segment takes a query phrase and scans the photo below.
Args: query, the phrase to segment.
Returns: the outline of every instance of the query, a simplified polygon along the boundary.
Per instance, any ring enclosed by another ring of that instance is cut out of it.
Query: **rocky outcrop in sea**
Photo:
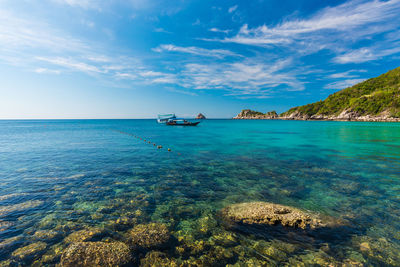
[[[250,109],[246,109],[244,110],[243,110],[235,117],[232,119],[274,119],[278,118],[278,114],[274,111],[272,111],[265,113],[260,112],[251,110]]]
[[[303,229],[310,228],[312,229],[320,227],[324,227],[328,225],[328,223],[321,220],[317,215],[309,213],[293,207],[267,202],[247,202],[245,203],[234,204],[226,207],[221,211],[222,217],[227,223],[235,223],[247,225],[266,225],[264,226],[280,225],[286,227],[299,228]]]
[[[196,118],[197,119],[206,119],[206,117],[201,113],[199,113]]]

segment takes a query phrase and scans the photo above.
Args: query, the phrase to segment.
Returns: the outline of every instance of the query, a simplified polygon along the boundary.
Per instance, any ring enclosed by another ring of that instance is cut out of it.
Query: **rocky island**
[[[248,109],[244,109],[246,110],[242,110],[234,119],[274,119],[278,118],[278,113],[277,115],[276,111],[271,111],[266,113],[258,112],[260,111],[255,111]]]
[[[201,113],[199,113],[196,118],[197,119],[206,119],[206,117]]]
[[[324,100],[309,104],[292,108],[278,116],[270,118],[262,113],[249,110],[244,110],[237,115],[234,119],[271,119],[294,120],[323,120],[346,121],[377,121],[400,122],[400,67],[374,78],[370,79],[334,93],[330,95]]]

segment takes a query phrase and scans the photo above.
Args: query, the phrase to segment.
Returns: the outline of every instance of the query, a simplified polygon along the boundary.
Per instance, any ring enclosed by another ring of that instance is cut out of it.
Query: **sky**
[[[400,66],[400,0],[375,1],[353,0],[347,1],[295,0],[249,0],[243,1],[185,0],[0,0],[0,119],[135,118],[154,118],[158,114],[174,112],[181,117],[192,117],[201,112],[210,118],[231,118],[243,109],[248,108],[264,112],[275,110],[280,113],[292,107],[318,101],[337,91]]]

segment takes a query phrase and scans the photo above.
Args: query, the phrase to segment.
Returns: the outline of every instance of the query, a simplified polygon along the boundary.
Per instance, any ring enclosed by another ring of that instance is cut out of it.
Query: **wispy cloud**
[[[380,59],[387,56],[394,54],[400,53],[400,43],[396,43],[389,45],[395,47],[388,47],[384,48],[381,46],[377,46],[365,47],[358,49],[351,50],[335,57],[333,60],[336,63],[344,64],[351,63],[360,63]]]
[[[228,33],[232,31],[230,30],[223,30],[213,27],[214,28],[210,28],[209,31],[214,32],[216,32],[228,34]]]
[[[15,14],[5,10],[0,10],[0,58],[9,64],[24,67],[40,74],[60,74],[66,71],[82,72],[92,75],[106,75],[115,76],[119,72],[136,71],[141,64],[135,59],[122,55],[111,53],[105,48],[81,39],[73,37],[57,29],[46,23],[19,17]]]
[[[166,91],[167,90],[171,92],[187,95],[194,96],[198,96],[198,94],[192,91],[188,90],[184,90],[178,89],[171,87],[166,87]]]
[[[156,28],[155,27],[154,32],[166,33],[170,34],[172,33],[168,31],[163,28]]]
[[[95,0],[51,0],[54,2],[67,5],[74,7],[87,8],[98,8],[100,2]]]
[[[77,52],[90,48],[81,41],[58,31],[54,29],[49,25],[47,24],[19,18],[13,13],[8,12],[4,10],[0,10],[0,48],[9,51],[15,51],[20,52],[24,50],[33,48],[38,49],[42,49],[48,52],[66,51],[70,52],[73,51]]]
[[[173,52],[186,53],[200,56],[211,57],[221,58],[229,56],[239,56],[239,55],[235,53],[228,50],[222,49],[208,49],[197,47],[192,46],[190,47],[183,47],[177,46],[170,44],[163,44],[158,47],[153,49],[153,51],[161,53],[162,52]]]
[[[238,7],[238,5],[235,5],[231,7],[228,9],[229,14],[230,13],[231,13],[235,11]]]
[[[330,83],[324,86],[325,89],[343,89],[352,86],[365,80],[366,79],[346,79],[344,80],[338,81]]]
[[[296,53],[314,53],[323,49],[328,49],[339,55],[335,60],[336,63],[361,62],[378,59],[378,58],[400,52],[396,49],[392,39],[388,38],[383,39],[384,44],[381,47],[375,46],[376,49],[366,48],[348,52],[343,52],[354,46],[355,43],[362,40],[370,40],[377,34],[389,33],[396,37],[400,35],[400,0],[378,1],[379,0],[367,1],[354,0],[334,7],[328,7],[307,18],[302,18],[296,19],[290,18],[285,20],[279,24],[273,25],[263,25],[255,28],[251,28],[246,24],[242,26],[236,35],[217,40],[221,42],[229,42],[255,46],[270,47],[283,47]],[[379,52],[384,46],[393,48]]]
[[[37,57],[36,59],[40,61],[43,61],[51,64],[70,69],[78,71],[85,72],[89,74],[98,73],[104,73],[104,71],[97,67],[83,62],[80,62],[70,58],[65,58],[59,57],[55,58]]]
[[[41,73],[46,74],[59,74],[62,72],[59,70],[55,70],[44,68],[38,68],[34,70],[36,73],[43,74]]]
[[[216,63],[207,65],[203,64],[187,64],[184,69],[179,75],[181,86],[186,88],[201,89],[214,89],[227,91],[229,95],[243,95],[256,97],[269,95],[273,92],[274,88],[281,87],[285,90],[291,91],[304,90],[304,84],[295,78],[295,74],[289,71],[284,71],[291,63],[290,59],[271,62],[267,64],[265,63],[248,60],[232,63]]]
[[[333,79],[340,78],[354,78],[359,77],[359,74],[356,73],[363,73],[367,71],[362,69],[361,70],[355,69],[352,70],[346,71],[345,72],[335,73],[328,76],[328,78],[335,78]]]
[[[397,19],[400,9],[400,1],[396,0],[391,0],[387,1],[371,1],[364,3],[360,3],[360,1],[351,1],[336,7],[329,7],[324,9],[308,19],[302,19],[288,20],[282,23],[272,27],[264,25],[250,30],[246,24],[241,28],[238,34],[234,37],[225,39],[225,41],[256,45],[260,45],[285,42],[290,43],[296,40],[307,38],[309,34],[318,33],[322,31],[333,31],[344,32],[370,24],[378,22],[383,22],[391,18]],[[363,31],[361,35],[377,31],[381,32],[382,28],[372,28],[367,31]],[[398,27],[398,25],[391,23],[390,27]]]

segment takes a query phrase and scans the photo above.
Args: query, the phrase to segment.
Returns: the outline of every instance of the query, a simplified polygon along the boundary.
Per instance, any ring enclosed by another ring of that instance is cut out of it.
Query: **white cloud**
[[[62,72],[58,70],[54,70],[45,68],[38,68],[34,70],[36,73],[43,74],[47,73],[50,74],[59,74]]]
[[[304,90],[304,84],[296,79],[295,74],[288,71],[283,71],[293,62],[289,59],[271,62],[267,64],[262,62],[255,62],[250,60],[246,60],[242,62],[230,63],[198,64],[195,63],[187,64],[182,72],[178,74],[179,76],[180,85],[186,88],[203,89],[226,90],[228,95],[236,95],[256,97],[267,96],[273,92],[274,88],[281,87],[285,90],[291,91]]]
[[[336,73],[332,74],[327,77],[335,79],[338,78],[345,78],[349,79],[350,78],[354,78],[359,77],[359,75],[355,73],[363,73],[367,71],[362,69],[359,70],[355,69],[344,72],[338,73]]]
[[[198,17],[195,22],[192,23],[193,26],[197,26],[202,24],[201,23]]]
[[[198,96],[198,94],[192,91],[190,91],[182,90],[171,87],[167,87],[166,90],[169,90],[167,91],[183,94],[193,96]]]
[[[212,57],[221,58],[229,56],[240,56],[228,50],[222,49],[208,49],[197,47],[183,47],[177,46],[170,44],[163,44],[165,45],[161,45],[158,47],[153,49],[153,51],[161,53],[162,52],[173,52],[186,53],[201,56]]]
[[[55,2],[62,4],[68,5],[73,7],[88,8],[98,8],[100,2],[95,0],[52,0]]]
[[[73,59],[60,57],[54,58],[38,57],[35,59],[46,62],[62,67],[78,71],[85,72],[90,74],[95,73],[104,73],[104,71],[93,65],[88,64],[84,62],[79,62]]]
[[[155,27],[154,32],[166,33],[170,34],[172,33],[162,28],[156,28]]]
[[[115,77],[122,79],[126,79],[133,80],[137,79],[138,77],[136,74],[132,73],[123,73],[117,72],[115,75]]]
[[[46,50],[47,52],[52,51],[70,51],[78,52],[87,49],[89,47],[79,40],[53,29],[48,24],[40,23],[35,21],[18,18],[15,14],[8,12],[4,10],[0,10],[0,49],[6,49],[9,51],[16,51],[20,52],[24,49],[29,49],[33,48]]]
[[[397,44],[397,46],[390,48],[384,48],[380,46],[365,47],[363,48],[352,50],[348,52],[338,55],[332,60],[336,63],[344,64],[351,63],[360,63],[375,60],[380,59],[383,57],[395,54],[400,53],[400,44]]]
[[[230,30],[223,30],[213,27],[215,28],[210,28],[209,31],[214,32],[216,32],[228,34],[228,33],[232,31]]]
[[[366,79],[345,79],[345,80],[334,82],[328,84],[323,87],[326,89],[343,89],[352,86],[365,80]]]
[[[235,11],[238,7],[238,5],[235,5],[231,7],[228,9],[229,14],[230,13],[231,13]]]
[[[283,48],[299,56],[306,54],[311,54],[324,49],[328,49],[339,55],[334,61],[338,63],[361,62],[378,59],[385,56],[399,52],[394,43],[400,35],[400,1],[396,0],[380,1],[376,0],[370,1],[352,0],[338,6],[325,8],[311,16],[307,18],[301,18],[297,19],[292,17],[284,20],[280,23],[275,25],[264,25],[250,29],[246,23],[240,29],[236,35],[222,39],[207,40],[211,41],[230,42],[254,46],[271,47],[271,46]],[[354,47],[357,42],[364,40],[371,41],[376,35],[381,35],[375,42],[383,44],[380,46],[375,46],[375,49],[367,48],[352,51],[348,53],[342,53]],[[385,52],[378,52],[384,48]],[[391,50],[386,48],[391,46]]]

